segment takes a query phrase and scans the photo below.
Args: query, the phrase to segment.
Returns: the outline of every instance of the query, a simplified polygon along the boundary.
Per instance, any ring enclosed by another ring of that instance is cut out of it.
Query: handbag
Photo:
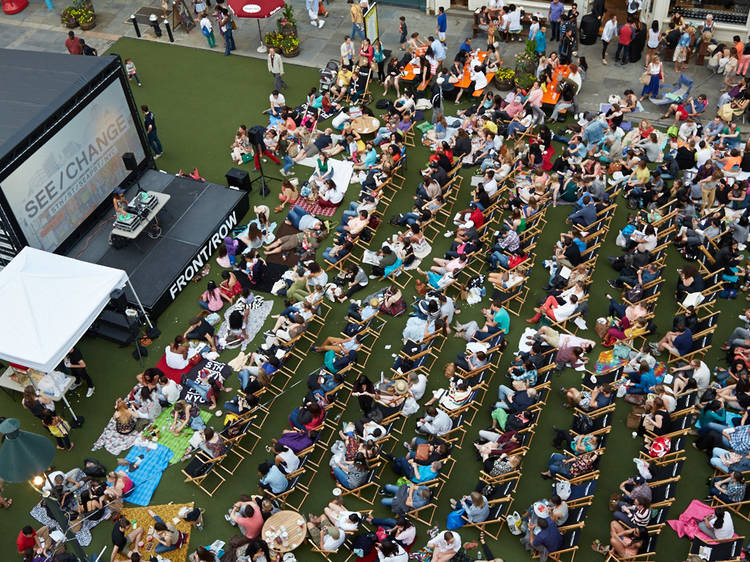
[[[651,75],[647,72],[643,72],[639,80],[640,84],[644,85],[648,85],[649,84],[651,79]]]
[[[629,412],[627,416],[626,423],[626,427],[632,430],[636,430],[640,427],[640,423],[641,417],[640,415],[633,412]]]
[[[648,453],[651,458],[661,458],[671,451],[671,442],[669,438],[665,436],[662,436],[657,438],[652,442],[650,447]]]
[[[464,508],[460,508],[453,511],[448,514],[446,524],[446,528],[449,530],[453,530],[458,529],[464,526],[465,522],[463,519],[465,512]]]
[[[419,444],[416,449],[415,458],[416,461],[427,461],[429,457],[429,453],[430,445],[428,444]]]
[[[237,30],[237,26],[236,22],[232,19],[230,22],[233,30]]]
[[[522,534],[521,525],[522,527],[522,519],[520,515],[517,511],[515,511],[506,517],[506,522],[511,533],[517,536]]]

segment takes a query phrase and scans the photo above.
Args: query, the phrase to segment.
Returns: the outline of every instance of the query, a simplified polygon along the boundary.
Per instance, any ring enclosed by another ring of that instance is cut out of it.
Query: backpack
[[[625,295],[625,299],[631,303],[638,302],[641,298],[643,291],[641,285],[636,285],[626,291]]]
[[[83,465],[83,470],[86,475],[91,477],[98,478],[102,478],[107,474],[107,470],[103,464],[97,460],[92,458],[85,458]]]
[[[585,414],[578,414],[574,416],[572,425],[572,429],[575,433],[582,434],[587,434],[591,432],[594,426],[593,419],[592,421],[591,417]]]

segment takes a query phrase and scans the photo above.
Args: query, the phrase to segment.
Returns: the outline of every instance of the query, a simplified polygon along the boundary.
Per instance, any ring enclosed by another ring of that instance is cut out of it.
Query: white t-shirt
[[[490,181],[484,182],[483,186],[485,191],[490,198],[498,191],[497,181],[493,177]]]
[[[343,531],[339,531],[339,539],[334,539],[330,534],[326,533],[323,540],[323,549],[329,551],[335,551],[343,544],[346,539],[346,535]]]
[[[521,20],[521,12],[518,8],[514,11],[510,12],[509,17],[509,30],[512,32],[517,32],[522,29]]]
[[[718,529],[714,529],[715,539],[722,540],[729,539],[734,536],[734,529],[733,522],[729,513],[725,511],[722,528]],[[712,516],[709,521],[712,527],[716,520],[716,517]]]
[[[703,391],[707,388],[710,382],[711,371],[705,363],[701,360],[699,368],[694,371],[692,376],[696,383],[699,391]]]
[[[650,48],[657,48],[659,44],[660,33],[650,28],[648,31],[648,37],[647,46]]]
[[[615,20],[611,20],[607,21],[602,32],[601,39],[606,42],[610,42],[612,39],[617,29],[617,24]]]
[[[443,552],[458,551],[461,546],[461,538],[456,532],[445,530],[433,539],[428,542],[428,546],[432,547],[437,552]],[[445,537],[452,534],[453,540],[449,545],[447,542]]]
[[[483,89],[487,86],[488,82],[485,74],[481,71],[477,72],[472,70],[471,75],[471,80],[475,82],[475,90],[479,90]]]
[[[354,531],[358,529],[358,523],[352,522],[348,517],[353,514],[358,514],[358,512],[343,510],[338,513],[336,518],[333,522],[338,528],[344,531]]]
[[[699,148],[696,152],[696,166],[699,168],[703,166],[708,160],[712,158],[713,150],[709,147],[702,149]]]
[[[411,386],[409,391],[414,399],[418,401],[423,397],[426,390],[427,378],[423,373],[419,373],[417,382]]]
[[[279,93],[276,97],[273,94],[269,95],[269,102],[272,107],[283,107],[286,105],[285,98],[283,94]]]

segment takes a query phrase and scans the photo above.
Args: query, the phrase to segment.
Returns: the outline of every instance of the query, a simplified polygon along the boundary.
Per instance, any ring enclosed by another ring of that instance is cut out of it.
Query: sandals
[[[611,547],[602,545],[600,541],[597,539],[592,542],[591,547],[594,551],[600,554],[605,555],[609,553],[610,548]]]

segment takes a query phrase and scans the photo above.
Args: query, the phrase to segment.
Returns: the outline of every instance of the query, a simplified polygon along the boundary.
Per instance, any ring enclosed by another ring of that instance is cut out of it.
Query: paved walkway
[[[62,5],[50,12],[43,1],[35,1],[19,15],[0,17],[0,47],[65,53],[64,42],[67,32],[60,24],[59,15]],[[344,36],[351,32],[348,7],[344,0],[336,0],[328,6],[330,16],[322,30],[309,24],[303,0],[291,0],[298,20],[301,54],[287,62],[321,69],[329,59],[339,59],[339,48]],[[582,110],[597,111],[600,103],[606,102],[612,92],[622,95],[624,89],[631,88],[640,94],[639,78],[643,70],[643,61],[625,66],[615,65],[612,59],[616,46],[610,48],[610,65],[601,65],[599,42],[591,46],[581,46],[579,54],[586,56],[590,66],[579,101]],[[102,52],[122,36],[137,37],[128,17],[142,6],[160,6],[160,0],[95,0],[97,27],[91,31],[78,33],[90,44]],[[435,18],[417,10],[382,5],[378,7],[380,36],[385,48],[398,51],[398,17],[405,14],[410,33],[416,30],[425,37],[435,33]],[[257,52],[259,37],[257,20],[238,18],[238,30],[234,33],[237,49],[232,56],[265,57]],[[471,34],[472,15],[465,11],[450,11],[447,37],[449,57],[455,52],[463,39]],[[687,74],[695,80],[694,93],[705,93],[709,98],[709,111],[715,106],[721,86],[720,78],[712,75],[704,68],[691,64]],[[180,28],[174,31],[175,44],[205,49],[209,47],[197,26],[188,34]],[[513,55],[525,46],[522,42],[501,45],[499,52],[509,66],[513,65]],[[645,112],[635,116],[656,120],[663,110],[645,101]],[[150,27],[141,26],[142,40],[168,42],[167,33],[157,39]],[[260,22],[261,33],[275,29],[276,16]],[[666,81],[671,83],[677,80],[671,61],[665,64]],[[474,40],[478,46],[485,47],[484,35]],[[218,36],[216,50],[222,50],[223,41]]]

